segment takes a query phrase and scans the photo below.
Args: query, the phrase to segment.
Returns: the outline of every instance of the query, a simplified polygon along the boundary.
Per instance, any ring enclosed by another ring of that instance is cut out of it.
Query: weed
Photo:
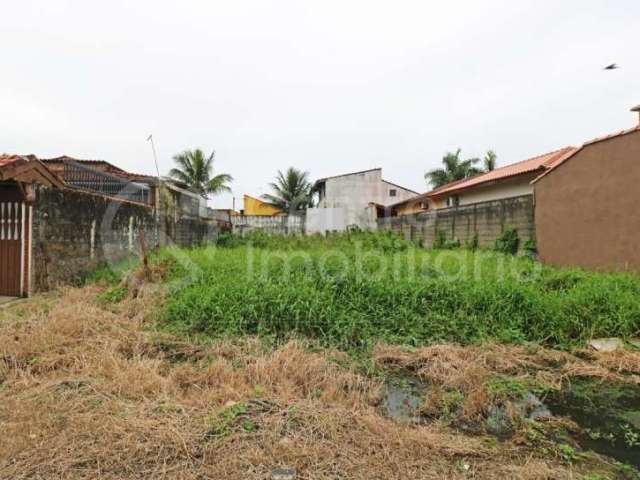
[[[446,249],[455,249],[460,248],[461,244],[459,240],[458,239],[454,239],[452,240],[448,240],[444,243],[443,248]]]
[[[495,240],[495,250],[502,253],[507,254],[515,255],[518,251],[520,240],[516,229],[510,229],[503,232],[502,235]]]
[[[126,298],[127,292],[127,288],[117,285],[119,286],[113,286],[98,295],[95,299],[101,304],[105,304],[116,303],[120,302]]]
[[[558,444],[557,449],[560,454],[565,460],[570,462],[575,460],[577,457],[577,453],[575,449],[575,448],[568,444]]]
[[[468,250],[475,251],[479,248],[479,238],[478,233],[474,233],[474,234],[471,239],[470,239],[466,242],[465,246]]]
[[[445,392],[442,397],[442,409],[444,417],[450,417],[455,415],[461,407],[464,401],[464,394],[460,390],[456,389],[452,389]]]
[[[446,233],[444,230],[440,229],[436,229],[434,242],[433,243],[433,248],[436,249],[440,249],[445,248],[445,246],[447,242]]]
[[[529,239],[525,241],[523,245],[523,249],[527,254],[532,255],[536,255],[537,253],[537,245],[535,239]]]
[[[628,274],[587,273],[577,270],[560,270],[541,266],[526,258],[507,256],[495,252],[459,250],[446,252],[413,248],[409,242],[388,233],[353,232],[326,237],[282,237],[255,235],[246,238],[224,237],[225,248],[197,248],[183,252],[202,271],[196,280],[179,285],[169,298],[162,315],[162,323],[171,330],[183,333],[221,337],[256,334],[276,345],[298,336],[315,339],[319,345],[330,345],[345,349],[365,350],[378,341],[416,346],[437,342],[475,343],[491,339],[503,342],[536,342],[546,346],[572,347],[598,336],[630,337],[640,333],[640,277]],[[188,273],[176,265],[167,274],[167,281],[188,277]],[[159,252],[158,261],[170,256],[170,252]]]
[[[523,397],[528,391],[527,387],[521,382],[515,379],[499,377],[492,377],[486,384],[486,389],[493,403],[498,403],[510,399],[518,399]]]
[[[238,403],[225,408],[210,416],[208,420],[209,428],[206,435],[208,437],[223,437],[230,434],[235,423],[238,418],[247,412],[247,406],[243,403]],[[243,424],[243,429],[247,430],[244,426],[250,421],[245,421]]]
[[[624,440],[627,446],[632,447],[640,446],[640,432],[636,431],[630,424],[625,424],[620,427],[622,432],[624,436]]]

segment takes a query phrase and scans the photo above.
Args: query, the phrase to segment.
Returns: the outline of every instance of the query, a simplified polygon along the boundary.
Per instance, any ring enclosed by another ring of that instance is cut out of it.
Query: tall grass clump
[[[443,342],[473,343],[488,340],[507,342],[532,341],[554,346],[569,347],[599,336],[632,336],[640,334],[640,278],[630,274],[605,274],[545,267],[529,259],[490,251],[460,249],[447,251],[417,249],[411,244],[391,234],[360,232],[326,237],[274,237],[254,235],[243,238],[228,237],[216,246],[180,252],[188,259],[189,267],[176,267],[167,278],[176,285],[163,311],[162,320],[166,327],[184,333],[216,336],[254,334],[284,339],[291,336],[304,335],[341,348],[366,347],[380,341],[413,345]]]

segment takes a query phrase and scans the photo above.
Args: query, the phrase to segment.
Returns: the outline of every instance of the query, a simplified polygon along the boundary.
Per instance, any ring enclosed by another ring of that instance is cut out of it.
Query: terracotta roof
[[[48,186],[51,185],[60,188],[64,187],[64,182],[33,155],[10,155],[4,154],[0,156],[0,180],[13,180],[24,181],[27,176],[31,177],[29,181],[37,181]],[[37,177],[32,177],[35,170]]]
[[[59,157],[45,159],[41,159],[42,162],[47,163],[61,163],[67,161],[71,161],[83,164],[95,165],[100,164],[104,165],[111,169],[125,173],[125,171],[114,165],[108,162],[103,160],[85,159],[79,159],[71,157],[66,155],[63,155]]]
[[[25,157],[18,155],[12,155],[2,154],[4,155],[0,155],[0,168],[3,168],[8,166],[12,164],[16,164],[14,166],[18,164],[24,163],[27,161]]]
[[[89,166],[96,165],[105,165],[107,173],[122,177],[133,181],[138,180],[152,180],[157,181],[157,177],[151,175],[128,172],[113,164],[104,160],[86,159],[77,159],[63,154],[62,156],[48,159],[41,159],[42,162],[46,164],[55,163],[63,163],[66,161],[70,161]]]
[[[615,133],[593,139],[585,142],[581,147],[574,149],[568,154],[560,158],[540,175],[531,182],[533,184],[548,174],[571,158],[577,153],[586,147],[591,145],[597,143],[621,136],[640,131],[640,124],[632,128],[619,131]]]
[[[436,196],[456,192],[473,187],[492,182],[502,180],[523,174],[530,173],[550,168],[559,161],[576,151],[576,147],[564,147],[564,148],[525,160],[502,167],[489,172],[466,179],[448,184],[432,191],[427,196]]]

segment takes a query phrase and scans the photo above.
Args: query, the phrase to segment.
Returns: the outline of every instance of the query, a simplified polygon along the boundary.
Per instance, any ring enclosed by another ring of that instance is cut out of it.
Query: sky
[[[241,207],[242,194],[264,195],[278,171],[292,166],[309,172],[311,179],[379,167],[385,179],[417,191],[428,191],[423,173],[440,165],[443,154],[461,147],[463,157],[482,156],[489,148],[496,151],[501,166],[635,125],[637,117],[628,110],[640,103],[639,0],[400,1],[350,0],[118,1],[2,0],[0,35],[0,152],[106,160],[130,171],[156,174],[148,134],[154,136],[162,175],[168,173],[175,153],[197,147],[216,152],[215,171],[233,175],[233,194],[214,197],[209,204],[217,208]],[[619,70],[603,71],[604,65],[618,62]]]

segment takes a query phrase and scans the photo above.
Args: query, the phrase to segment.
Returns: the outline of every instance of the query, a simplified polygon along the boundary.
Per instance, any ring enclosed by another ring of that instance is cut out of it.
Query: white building
[[[317,180],[314,185],[314,190],[318,195],[319,200],[316,208],[307,209],[306,228],[307,233],[322,233],[345,230],[352,227],[357,227],[363,229],[376,228],[376,206],[387,206],[417,196],[416,192],[382,179],[382,172],[380,168],[368,170],[324,178]]]

